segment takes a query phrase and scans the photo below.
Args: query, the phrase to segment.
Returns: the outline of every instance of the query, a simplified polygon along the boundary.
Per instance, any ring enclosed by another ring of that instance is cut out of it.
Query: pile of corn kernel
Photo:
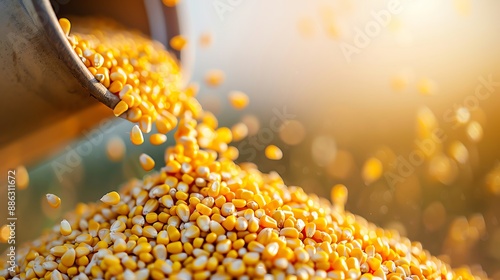
[[[204,111],[196,100],[193,88],[182,90],[177,82],[180,78],[178,67],[168,53],[154,43],[136,34],[124,33],[112,25],[108,30],[100,23],[87,22],[88,35],[80,33],[69,36],[69,21],[62,20],[61,25],[75,51],[96,78],[113,93],[117,93],[122,100],[115,109],[116,115],[126,114],[128,120],[140,123],[131,130],[131,142],[141,144],[155,121],[159,134],[149,138],[153,144],[160,144],[166,141],[165,134],[177,126],[174,136],[176,145],[166,148],[165,164],[160,171],[126,183],[119,192],[105,194],[99,203],[80,204],[49,232],[19,250],[15,272],[7,270],[4,262],[0,262],[0,279],[257,279],[406,279],[474,279],[467,268],[455,270],[422,248],[421,244],[400,236],[397,232],[382,229],[343,209],[348,196],[346,186],[336,185],[332,190],[332,202],[304,192],[300,187],[286,185],[277,173],[262,174],[252,163],[235,164],[239,151],[229,145],[233,138],[242,138],[224,127],[219,128],[216,117]],[[156,165],[150,156],[142,154],[139,159],[144,170],[152,170]],[[279,148],[274,146],[265,151],[274,160],[282,157]],[[51,206],[58,207],[62,203],[57,196],[48,193],[47,200]]]

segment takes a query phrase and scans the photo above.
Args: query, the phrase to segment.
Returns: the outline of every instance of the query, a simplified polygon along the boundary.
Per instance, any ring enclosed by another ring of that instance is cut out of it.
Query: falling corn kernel
[[[144,137],[141,130],[138,125],[134,125],[132,129],[130,134],[130,138],[131,142],[135,145],[140,145],[144,143]]]
[[[118,162],[122,160],[125,156],[126,148],[124,141],[119,137],[113,137],[107,141],[107,144],[106,151],[108,159],[109,159],[114,162]]]
[[[335,205],[339,205],[343,210],[343,208],[347,201],[348,193],[348,188],[341,184],[338,184],[333,187],[331,191],[331,197],[332,203]]]
[[[104,203],[108,205],[117,205],[120,201],[121,200],[120,196],[115,190],[104,195],[100,200]]]
[[[160,145],[166,142],[167,140],[167,136],[164,134],[159,133],[155,133],[150,136],[150,143],[153,145]]]
[[[72,229],[71,226],[68,221],[64,219],[64,220],[61,221],[60,226],[60,232],[63,236],[67,236],[71,234],[72,233]]]
[[[373,157],[368,159],[367,159],[364,164],[362,170],[362,177],[366,185],[367,184],[368,185],[374,182],[379,179],[383,172],[383,167],[382,162],[378,159]]]
[[[205,81],[207,85],[214,87],[216,87],[223,83],[223,82],[225,78],[224,72],[220,71],[222,70],[215,69],[211,69],[213,70],[209,70],[205,76]]]
[[[148,155],[143,153],[143,154],[140,155],[139,160],[142,167],[145,171],[149,171],[153,169],[155,165],[155,161]]]
[[[239,141],[245,138],[248,134],[248,128],[244,123],[240,122],[232,126],[231,129],[232,137],[235,142]]]
[[[177,35],[171,38],[169,43],[171,47],[175,50],[180,51],[186,46],[187,42],[186,38],[184,36],[180,35]]]
[[[27,188],[29,184],[29,174],[25,166],[21,165],[17,167],[15,171],[16,181],[16,185],[18,189],[22,190]]]
[[[282,152],[277,146],[273,145],[268,145],[265,150],[265,154],[268,159],[275,160],[279,160],[282,158],[283,154]]]
[[[71,27],[71,24],[69,20],[65,18],[60,18],[59,21],[59,23],[62,29],[64,34],[67,36],[69,35]]]
[[[174,7],[178,4],[180,0],[162,0],[163,4],[169,7]]]
[[[0,242],[3,243],[7,243],[8,240],[10,235],[10,227],[9,229],[8,225],[2,225],[4,226],[0,227]]]
[[[279,131],[279,135],[281,140],[285,143],[289,145],[297,145],[301,143],[304,139],[306,135],[305,129],[304,125],[300,122],[296,120],[288,120],[290,121],[286,121],[280,126]]]
[[[231,104],[234,108],[239,110],[243,109],[248,105],[249,101],[249,100],[248,96],[244,93],[240,91],[233,91],[229,93],[229,100]]]
[[[59,207],[61,203],[61,199],[56,195],[52,194],[48,193],[50,194],[46,194],[46,199],[51,208],[57,208]]]
[[[122,101],[118,102],[118,103],[113,110],[113,112],[115,116],[119,116],[126,112],[128,110],[128,106],[126,102]]]

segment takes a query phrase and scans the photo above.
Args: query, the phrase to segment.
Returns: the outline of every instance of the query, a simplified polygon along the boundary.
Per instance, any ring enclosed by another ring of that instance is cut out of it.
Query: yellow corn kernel
[[[166,142],[167,138],[167,136],[163,134],[159,133],[155,133],[157,134],[152,134],[150,137],[150,143],[153,145],[160,145]]]
[[[173,254],[177,254],[183,252],[183,247],[181,242],[180,241],[176,241],[171,243],[166,246],[167,250],[168,253]]]
[[[135,145],[140,145],[144,142],[144,138],[142,132],[139,127],[138,125],[134,125],[131,131],[130,138],[131,142]]]
[[[67,236],[71,234],[72,233],[72,229],[71,226],[68,221],[64,219],[64,220],[61,221],[60,226],[60,232],[63,236]]]
[[[61,258],[61,262],[64,266],[69,267],[70,267],[74,264],[76,256],[76,253],[74,248],[69,248],[64,254]]]
[[[249,100],[248,96],[244,93],[240,91],[233,91],[229,93],[229,100],[231,104],[234,108],[239,110],[243,109],[248,105],[249,101]]]
[[[115,116],[119,116],[126,112],[128,109],[129,108],[127,103],[123,101],[121,101],[120,100],[113,110],[113,112]]]
[[[174,7],[178,4],[179,0],[162,0],[163,4],[169,7]]]
[[[46,194],[46,198],[49,205],[53,208],[57,208],[59,207],[61,203],[61,199],[57,196],[53,194]]]
[[[186,45],[187,44],[187,40],[184,36],[180,35],[177,35],[171,38],[169,43],[172,48],[173,49],[179,51],[183,49]]]
[[[120,201],[121,200],[120,196],[115,190],[104,195],[100,200],[104,203],[108,205],[117,205]]]
[[[213,70],[209,70],[205,76],[205,81],[207,85],[215,87],[218,86],[224,81],[225,77],[224,73],[220,70],[216,69],[211,69]]]
[[[110,92],[115,94],[120,92],[123,88],[123,83],[120,81],[115,81],[111,83],[108,89]],[[128,102],[127,102],[123,100],[120,102],[124,102],[127,106],[127,110],[128,110],[130,101],[129,99]]]
[[[113,137],[107,142],[106,146],[106,152],[107,156],[111,161],[118,162],[122,160],[125,154],[125,150],[126,150],[125,144],[121,138],[117,137]]]
[[[69,20],[65,18],[60,18],[59,21],[59,23],[62,29],[63,33],[67,36],[69,36],[70,31],[71,27],[71,24]]]
[[[282,152],[277,146],[273,145],[270,145],[265,148],[265,155],[268,159],[275,160],[279,160],[282,158],[283,154]]]
[[[144,153],[142,153],[139,158],[139,163],[140,161],[141,166],[145,171],[149,171],[153,169],[155,166],[155,161],[148,155]]]
[[[265,215],[261,217],[259,225],[260,224],[262,227],[267,228],[277,228],[277,222],[275,220],[270,217],[266,215]]]

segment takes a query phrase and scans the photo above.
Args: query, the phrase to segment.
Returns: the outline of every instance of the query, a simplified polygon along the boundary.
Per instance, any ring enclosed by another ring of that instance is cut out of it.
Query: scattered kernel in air
[[[205,48],[210,46],[212,44],[213,40],[213,38],[212,33],[208,32],[204,32],[200,35],[199,40],[200,46]]]
[[[483,130],[482,125],[475,121],[471,121],[467,126],[466,131],[467,136],[471,142],[477,143],[480,142],[483,136]]]
[[[120,196],[115,190],[104,195],[100,200],[104,203],[108,205],[117,205],[120,201],[121,200]]]
[[[142,153],[139,158],[139,163],[140,161],[141,166],[145,171],[149,171],[153,169],[155,165],[155,162],[149,155]]]
[[[300,122],[296,120],[291,120],[283,122],[280,126],[279,131],[279,136],[281,140],[285,143],[289,145],[297,145],[303,141],[306,135],[306,133],[304,125]]]
[[[239,122],[231,127],[231,132],[233,137],[233,141],[239,141],[245,138],[248,134],[248,128],[243,122]]]
[[[108,159],[114,162],[118,162],[122,160],[124,158],[126,151],[126,146],[123,140],[119,137],[111,137],[107,142],[106,152]]]
[[[450,145],[448,151],[449,156],[453,158],[456,161],[461,164],[463,164],[467,163],[469,157],[469,153],[467,149],[463,143],[457,140],[454,140]]]
[[[437,93],[438,89],[436,82],[428,78],[424,78],[418,81],[417,87],[418,91],[423,95],[433,95]]]
[[[268,159],[275,160],[279,160],[282,158],[283,154],[281,150],[277,146],[273,145],[268,145],[265,149],[265,154]]]
[[[171,47],[175,50],[180,51],[185,48],[186,44],[187,44],[187,40],[184,36],[180,35],[177,35],[171,38],[169,43]]]
[[[144,143],[144,137],[142,132],[138,125],[134,125],[132,129],[130,134],[130,138],[131,142],[135,145],[140,145]]]
[[[46,199],[50,207],[51,206],[53,208],[57,208],[59,207],[61,203],[61,199],[56,195],[52,194],[48,193],[50,194],[46,194]]]
[[[383,165],[382,163],[379,159],[372,157],[368,159],[367,159],[364,164],[362,170],[362,177],[366,185],[367,184],[368,185],[374,182],[379,179],[383,172]]]
[[[167,140],[167,136],[164,134],[159,133],[155,133],[150,136],[150,143],[153,145],[160,145],[166,142]]]
[[[214,87],[216,87],[223,83],[224,79],[225,79],[225,75],[223,71],[216,69],[210,69],[205,76],[205,81],[207,85]]]
[[[341,206],[342,209],[344,209],[344,205],[346,204],[348,196],[348,190],[346,186],[341,184],[336,184],[331,190],[331,199],[333,204]]]
[[[231,104],[234,108],[239,110],[243,109],[248,106],[249,100],[248,96],[244,93],[240,91],[231,91],[228,96],[228,98]]]
[[[6,243],[10,235],[10,227],[9,229],[8,225],[3,225],[0,229],[0,242],[5,243]]]
[[[163,4],[169,7],[174,7],[181,1],[179,0],[162,0]]]
[[[29,174],[25,166],[23,165],[21,165],[16,168],[16,175],[15,173],[16,179],[16,185],[18,189],[22,190],[27,188],[29,184]]]

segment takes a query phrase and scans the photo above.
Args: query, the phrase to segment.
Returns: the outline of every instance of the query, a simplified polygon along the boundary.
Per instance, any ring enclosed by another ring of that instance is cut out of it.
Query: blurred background
[[[475,270],[484,269],[490,278],[500,279],[500,110],[500,17],[500,2],[492,0],[477,1],[465,0],[358,1],[354,0],[305,1],[181,0],[178,6],[182,34],[187,40],[187,48],[181,58],[187,77],[200,86],[199,100],[206,109],[216,114],[221,125],[230,127],[239,122],[245,123],[249,130],[249,137],[233,144],[240,149],[239,162],[252,161],[263,171],[278,171],[289,185],[300,185],[308,192],[329,198],[331,186],[341,183],[350,189],[346,209],[383,227],[396,229],[412,240],[421,242],[432,254],[440,255],[454,266],[469,265]],[[29,187],[17,191],[18,242],[28,241],[56,223],[79,202],[95,201],[108,191],[116,189],[128,179],[145,175],[137,160],[140,153],[146,152],[162,163],[166,144],[155,148],[147,142],[138,148],[130,144],[129,135],[132,124],[112,116],[110,111],[109,119],[105,118],[91,128],[79,131],[80,137],[61,145],[58,150],[24,163],[30,176]],[[250,105],[241,112],[230,107],[227,95],[234,90],[244,91],[250,98]],[[208,87],[204,81],[213,68],[221,70],[225,79],[219,87]],[[264,148],[273,143],[283,150],[283,160],[273,161],[265,158]],[[61,196],[63,206],[57,210],[51,209],[44,200],[46,192]],[[125,157],[110,155],[107,146],[122,147],[127,150]],[[3,158],[13,168],[19,163],[15,159]],[[67,1],[56,1],[63,12]],[[69,121],[63,129],[73,129]],[[6,187],[0,193],[4,200]],[[6,216],[2,209],[0,221]],[[109,110],[102,105],[102,112]]]

